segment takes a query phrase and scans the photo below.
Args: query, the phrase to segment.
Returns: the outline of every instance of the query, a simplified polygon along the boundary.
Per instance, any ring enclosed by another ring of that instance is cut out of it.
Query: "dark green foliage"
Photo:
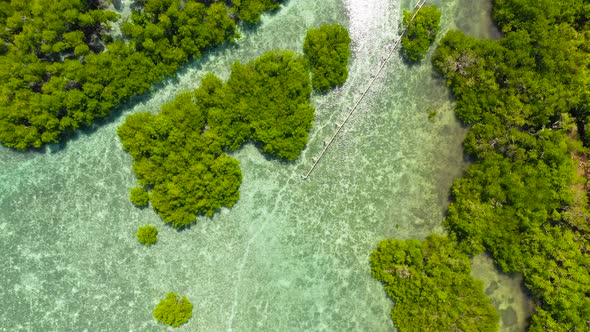
[[[118,131],[124,149],[132,155],[134,160],[133,169],[141,185],[152,187],[150,197],[153,207],[166,223],[170,223],[175,227],[184,227],[193,222],[197,215],[211,215],[223,206],[231,207],[239,198],[239,188],[242,177],[237,161],[223,153],[223,149],[236,149],[246,142],[252,140],[260,144],[263,151],[283,159],[292,160],[298,157],[307,142],[307,137],[314,115],[314,109],[310,105],[311,86],[307,64],[304,58],[288,51],[273,51],[265,54],[247,65],[235,63],[229,79],[226,84],[212,74],[205,76],[200,87],[193,93],[179,94],[173,103],[165,105],[159,114],[140,113],[129,116]]]
[[[212,3],[209,7],[202,3],[194,0],[188,0],[182,5],[181,0],[149,0],[145,3],[143,12],[134,12],[129,21],[122,25],[121,29],[127,35],[133,38],[135,50],[144,52],[155,63],[161,63],[171,72],[190,57],[199,57],[202,50],[225,41],[233,41],[237,24],[229,16],[229,9],[221,2]]]
[[[154,116],[149,113],[140,113],[129,116],[118,130],[124,149],[132,155],[134,160],[133,165],[134,171],[141,185],[152,187],[150,196],[153,207],[166,223],[170,223],[177,228],[186,226],[195,221],[196,215],[202,214],[211,215],[223,206],[231,207],[239,198],[239,187],[242,177],[237,161],[223,153],[220,141],[215,132],[211,130],[205,131],[206,110],[200,105],[193,103],[191,93],[182,93],[172,103],[165,105],[160,113]]]
[[[470,253],[491,252],[497,264],[506,272],[522,272],[526,286],[534,296],[538,306],[531,322],[529,331],[588,331],[590,321],[590,228],[586,192],[576,186],[571,154],[575,145],[566,134],[568,113],[575,116],[584,140],[589,114],[588,93],[590,86],[588,71],[590,61],[588,5],[578,1],[503,0],[494,2],[494,14],[505,36],[499,41],[480,41],[456,31],[449,32],[444,38],[433,59],[435,67],[446,76],[457,99],[457,113],[462,121],[474,124],[465,141],[465,150],[478,160],[453,187],[454,202],[450,206],[446,223],[450,231],[459,239],[461,248]]]
[[[167,0],[155,0],[137,1],[142,5],[121,28],[127,40],[112,41],[109,24],[118,18],[117,14],[99,7],[100,1],[66,0],[47,0],[31,1],[14,0],[0,2],[0,142],[6,146],[22,149],[38,147],[46,143],[61,141],[77,130],[110,113],[115,106],[128,97],[146,92],[152,84],[173,73],[186,60],[200,55],[203,50],[227,41],[232,41],[236,36],[236,22],[233,13],[223,2]],[[248,0],[240,4],[238,12],[254,22],[263,10],[277,7],[277,2],[266,0]]]
[[[234,6],[236,11],[239,19],[246,22],[253,23],[259,22],[260,18],[260,14],[266,10],[272,10],[277,9],[282,0],[231,0],[231,2]]]
[[[103,46],[99,41],[109,30],[109,23],[119,17],[116,13],[99,9],[95,3],[78,0],[55,0],[21,1],[14,0],[9,3],[3,1],[0,25],[3,46],[0,55],[0,142],[8,146],[22,149],[40,146],[44,143],[57,141],[60,133],[77,128],[88,123],[102,111],[97,100],[84,94],[81,89],[86,80],[88,73],[83,70],[82,58],[90,52],[93,54],[102,52]]]
[[[149,197],[148,193],[146,189],[142,187],[135,187],[130,190],[130,199],[133,204],[139,207],[146,206],[148,206],[147,205],[149,201]]]
[[[243,143],[251,140],[260,143],[263,151],[282,159],[293,160],[297,158],[307,143],[309,129],[314,118],[314,109],[310,104],[311,86],[306,62],[304,58],[289,51],[273,51],[265,54],[246,66],[235,62],[229,79],[225,85],[214,76],[209,76],[204,79],[201,87],[196,92],[197,99],[209,108],[207,121],[210,128],[218,134],[222,145],[232,150],[239,148]]]
[[[181,297],[174,293],[168,293],[165,299],[161,300],[159,304],[154,308],[153,317],[158,321],[162,323],[173,327],[177,327],[187,322],[192,316],[193,305],[188,300],[186,297],[179,298]]]
[[[335,86],[343,84],[346,80],[348,76],[347,66],[350,55],[349,45],[351,41],[347,29],[337,24],[329,25],[324,24],[317,29],[308,30],[304,44],[304,52],[310,61],[312,74],[312,84],[314,89],[320,92],[326,92]]]
[[[158,231],[156,227],[151,225],[144,225],[146,226],[139,227],[137,231],[136,236],[138,241],[146,246],[150,246],[155,243],[157,242],[157,237]]]
[[[402,45],[408,58],[413,61],[419,61],[423,59],[425,54],[434,41],[439,29],[441,14],[435,6],[425,6],[413,13],[404,10],[404,24],[407,28],[407,32],[402,39]]]
[[[499,316],[484,293],[482,281],[472,279],[469,257],[455,247],[455,243],[446,237],[431,235],[425,241],[411,240],[383,240],[371,255],[372,275],[385,284],[386,291],[394,299],[395,304],[391,314],[396,327],[401,331],[497,331]]]

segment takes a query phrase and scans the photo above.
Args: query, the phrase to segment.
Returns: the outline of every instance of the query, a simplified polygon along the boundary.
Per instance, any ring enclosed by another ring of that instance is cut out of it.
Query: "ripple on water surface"
[[[419,238],[444,231],[441,223],[451,181],[460,174],[463,163],[460,144],[465,131],[455,122],[447,90],[433,75],[429,62],[408,68],[396,55],[331,149],[308,180],[300,179],[355,99],[361,93],[397,32],[400,9],[410,7],[414,3],[382,0],[291,0],[274,15],[266,15],[257,30],[245,32],[238,46],[219,49],[183,68],[177,77],[156,86],[151,93],[124,107],[119,115],[62,146],[54,146],[43,152],[17,153],[0,147],[0,250],[5,260],[0,282],[3,309],[0,313],[0,331],[158,331],[162,329],[151,317],[152,309],[169,290],[187,296],[194,304],[194,317],[178,331],[383,331],[393,329],[389,316],[391,305],[379,283],[370,278],[368,254],[382,238]],[[306,30],[322,23],[338,22],[349,27],[353,38],[353,52],[348,83],[328,95],[312,97],[317,111],[309,145],[298,162],[287,164],[263,158],[251,144],[233,154],[240,161],[244,177],[240,201],[230,210],[225,209],[210,219],[202,218],[187,231],[179,232],[163,225],[151,209],[135,209],[128,199],[128,190],[135,185],[130,158],[121,148],[115,131],[127,115],[142,111],[156,112],[178,92],[197,87],[204,72],[212,71],[226,79],[232,61],[248,61],[271,49],[301,50]],[[139,245],[133,237],[138,226],[148,223],[160,226],[159,243],[148,249]],[[443,8],[443,31],[457,25],[453,20],[462,9],[459,1],[445,1]],[[432,122],[427,117],[434,110],[438,112]]]

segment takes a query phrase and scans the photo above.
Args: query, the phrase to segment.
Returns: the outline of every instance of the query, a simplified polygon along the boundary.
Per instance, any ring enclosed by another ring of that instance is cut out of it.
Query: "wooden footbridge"
[[[337,125],[337,130],[328,141],[327,140],[320,154],[317,158],[313,159],[313,163],[311,167],[302,178],[307,179],[325,155],[328,149],[332,146],[334,141],[348,121],[358,108],[359,105],[363,100],[374,83],[380,75],[384,68],[400,45],[402,39],[407,32],[408,28],[406,26],[399,37],[393,42],[393,47],[387,56],[382,62],[377,71],[372,77],[364,91],[348,113],[345,119],[341,124]],[[414,13],[409,21],[412,22],[415,18],[420,9],[424,6],[427,0],[419,0],[417,4],[414,7]]]

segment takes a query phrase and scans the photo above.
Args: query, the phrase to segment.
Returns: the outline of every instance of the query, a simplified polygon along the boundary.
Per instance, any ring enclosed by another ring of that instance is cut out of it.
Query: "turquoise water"
[[[121,107],[119,114],[63,145],[54,145],[40,152],[18,153],[0,146],[0,249],[5,263],[0,278],[0,295],[3,299],[0,321],[0,331],[162,331],[151,315],[152,309],[169,290],[187,296],[194,305],[194,317],[177,331],[384,331],[394,329],[388,314],[392,305],[381,285],[370,277],[368,255],[381,238],[422,238],[429,233],[443,233],[442,221],[452,180],[461,174],[463,165],[461,142],[466,131],[455,121],[447,88],[435,78],[428,60],[409,68],[396,55],[349,123],[309,179],[301,179],[354,100],[364,88],[397,33],[401,8],[409,8],[414,2],[390,0],[291,0],[274,15],[264,15],[262,24],[254,31],[245,31],[238,45],[216,50],[182,69],[176,77],[156,86],[151,93]],[[201,218],[190,229],[180,232],[165,226],[151,209],[135,209],[128,199],[128,189],[136,185],[129,156],[122,149],[115,130],[129,114],[144,111],[156,112],[178,92],[197,87],[203,74],[211,70],[226,79],[232,61],[248,61],[273,48],[300,51],[307,28],[336,21],[349,27],[353,40],[349,79],[344,86],[325,96],[313,96],[317,114],[309,145],[297,162],[287,163],[265,159],[251,144],[232,154],[240,161],[244,178],[239,202],[231,209],[224,209],[211,218]],[[474,35],[485,36],[489,30],[478,16],[490,7],[483,1],[456,0],[443,2],[443,31],[460,26]],[[159,226],[159,241],[154,247],[144,248],[135,241],[136,228],[147,223]],[[438,112],[431,122],[427,117],[433,109]]]
[[[473,276],[478,279],[483,280],[485,293],[491,298],[493,303],[501,317],[501,322],[500,330],[506,332],[513,332],[526,331],[527,325],[527,321],[533,310],[533,302],[527,296],[523,296],[524,289],[522,281],[522,276],[518,274],[510,275],[499,273],[492,260],[488,255],[479,255],[472,259]]]

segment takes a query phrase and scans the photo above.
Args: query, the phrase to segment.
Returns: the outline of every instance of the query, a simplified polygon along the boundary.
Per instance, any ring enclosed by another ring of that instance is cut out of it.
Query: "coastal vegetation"
[[[279,1],[269,0],[250,0],[218,2],[187,0],[138,0],[130,20],[121,26],[123,37],[115,40],[111,35],[110,25],[120,17],[115,12],[107,10],[107,3],[101,1],[69,0],[9,1],[0,1],[0,143],[20,150],[37,148],[46,143],[63,141],[79,128],[92,124],[95,119],[109,115],[114,107],[131,96],[146,92],[152,84],[174,73],[178,67],[189,59],[199,57],[204,50],[224,42],[230,42],[237,38],[236,23],[240,20],[255,22],[263,11],[277,8]]]
[[[186,92],[180,95],[172,102],[163,106],[162,110],[159,114],[139,113],[129,116],[118,131],[124,149],[133,156],[133,168],[140,185],[150,187],[150,197],[152,206],[165,222],[179,228],[189,225],[200,214],[212,215],[215,210],[225,206],[232,206],[239,197],[239,187],[242,177],[237,161],[223,153],[219,139],[214,131],[205,131],[206,110],[200,105],[193,103],[193,93]]]
[[[207,123],[211,131],[216,133],[220,143],[225,149],[234,150],[249,141],[254,141],[264,153],[286,160],[295,160],[307,143],[309,130],[314,117],[314,110],[309,100],[312,89],[310,82],[308,64],[305,58],[290,51],[272,51],[245,65],[236,62],[232,67],[231,76],[224,85],[219,79],[212,75],[205,77],[200,88],[195,91],[197,102],[207,108]]]
[[[456,112],[460,120],[472,127],[464,140],[465,151],[474,159],[464,176],[454,182],[451,201],[445,223],[457,255],[474,255],[488,251],[496,263],[505,273],[521,273],[526,286],[536,303],[528,331],[587,331],[590,326],[590,216],[588,204],[588,174],[585,164],[588,159],[590,106],[589,53],[590,22],[588,5],[574,0],[557,2],[528,0],[516,1],[499,0],[494,2],[494,18],[503,34],[501,40],[477,40],[458,31],[448,32],[433,56],[434,67],[445,76],[456,99]],[[387,291],[397,301],[392,316],[399,327],[420,325],[424,318],[412,316],[411,310],[419,310],[427,306],[416,302],[408,309],[405,294],[413,289],[399,280],[410,273],[407,257],[413,262],[418,253],[408,254],[416,243],[400,245],[396,240],[382,243],[372,256],[373,274],[385,283]],[[454,312],[454,308],[430,308],[427,313],[439,318]],[[435,302],[439,287],[434,287],[426,297]],[[439,276],[435,270],[432,266],[427,272],[434,277]],[[390,263],[389,267],[374,269],[384,264]]]
[[[149,197],[148,193],[146,189],[142,187],[135,187],[130,190],[130,199],[133,204],[138,207],[140,207],[147,206],[149,201]]]
[[[158,231],[156,227],[151,225],[144,225],[146,226],[139,227],[136,234],[137,240],[141,243],[148,247],[157,242],[157,237]]]
[[[497,331],[499,316],[492,305],[490,299],[483,293],[483,283],[471,276],[469,256],[456,248],[456,243],[445,236],[430,235],[424,241],[412,240],[383,240],[370,256],[372,276],[383,282],[387,293],[396,301],[391,313],[395,326],[401,331]]]
[[[310,62],[311,66],[313,88],[320,93],[326,92],[336,86],[343,84],[346,80],[348,76],[348,71],[347,66],[350,55],[350,50],[349,46],[351,41],[347,29],[337,24],[329,25],[325,24],[316,29],[308,30],[303,46],[304,52]]]
[[[133,168],[140,185],[149,188],[151,204],[164,221],[179,229],[195,221],[197,215],[211,215],[223,206],[230,207],[239,199],[239,188],[242,178],[238,161],[226,155],[226,151],[236,150],[248,142],[252,142],[269,156],[289,161],[297,158],[307,143],[309,130],[314,117],[314,109],[310,103],[311,87],[309,67],[307,59],[290,51],[271,51],[247,64],[234,63],[229,79],[225,82],[210,73],[202,79],[201,86],[194,91],[179,94],[174,101],[164,106],[159,114],[140,113],[129,116],[118,131],[124,149],[133,156]]]
[[[153,316],[157,321],[173,327],[177,327],[187,322],[192,316],[193,304],[185,297],[180,298],[180,296],[174,293],[168,293],[165,299],[162,299],[154,309]]]
[[[407,30],[406,34],[402,38],[402,44],[405,54],[410,61],[419,61],[423,59],[425,54],[428,50],[434,41],[438,32],[440,23],[441,13],[433,4],[432,6],[424,6],[415,10],[414,12],[404,11],[403,23]]]
[[[237,17],[241,20],[245,22],[252,23],[256,23],[260,21],[260,16],[264,11],[269,10],[274,10],[279,7],[282,0],[230,0],[233,7],[233,10],[237,13]]]
[[[213,2],[208,6],[201,2],[190,0],[183,3],[179,0],[148,0],[143,7],[143,11],[134,11],[130,19],[121,26],[121,31],[132,39],[129,43],[133,50],[142,52],[146,56],[164,73],[171,73],[189,58],[199,57],[202,51],[210,46],[219,44],[225,41],[233,41],[235,36],[236,24],[229,16],[230,10],[221,2]]]
[[[525,0],[517,1],[494,1],[494,18],[504,35],[500,41],[478,40],[452,30],[443,39],[433,59],[436,69],[446,77],[457,101],[456,112],[461,120],[472,127],[465,140],[465,151],[475,159],[463,178],[457,180],[452,188],[453,200],[449,207],[446,225],[462,251],[473,255],[486,251],[490,252],[498,266],[507,273],[522,272],[525,285],[534,297],[536,307],[528,331],[587,331],[590,326],[590,231],[586,182],[575,175],[587,152],[577,141],[579,133],[583,140],[587,137],[590,108],[588,69],[590,64],[590,35],[589,6],[583,2],[569,0],[557,2]]]

